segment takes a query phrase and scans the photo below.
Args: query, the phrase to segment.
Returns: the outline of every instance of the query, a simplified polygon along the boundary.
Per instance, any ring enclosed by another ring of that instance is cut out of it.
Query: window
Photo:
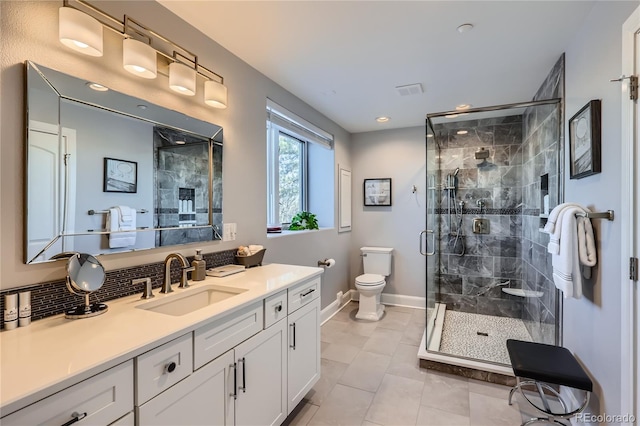
[[[267,110],[267,220],[269,225],[289,224],[294,215],[301,211],[310,211],[318,216],[321,226],[333,226],[333,201],[327,202],[327,192],[333,193],[333,137],[268,99]],[[325,188],[324,195],[313,188]],[[332,191],[325,191],[328,187]]]

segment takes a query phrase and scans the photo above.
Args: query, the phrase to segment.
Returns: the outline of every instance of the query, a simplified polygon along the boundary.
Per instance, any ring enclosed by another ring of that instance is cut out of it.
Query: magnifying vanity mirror
[[[72,253],[68,259],[67,264],[67,273],[66,282],[68,290],[74,294],[84,296],[84,304],[70,309],[65,312],[65,318],[78,319],[96,316],[106,312],[108,309],[107,305],[102,303],[90,303],[90,295],[101,288],[105,279],[105,271],[102,265],[94,256],[83,253]]]
[[[99,255],[221,239],[222,219],[222,128],[107,88],[27,61],[26,65],[27,83],[26,204],[27,208],[25,240],[26,264],[53,260],[62,252],[81,252]]]

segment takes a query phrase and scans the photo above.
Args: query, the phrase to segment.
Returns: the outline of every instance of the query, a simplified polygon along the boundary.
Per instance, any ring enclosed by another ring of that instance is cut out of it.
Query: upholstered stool
[[[509,405],[511,405],[513,394],[518,390],[529,404],[546,417],[532,418],[521,425],[523,426],[542,421],[563,425],[565,424],[556,419],[569,419],[584,410],[588,403],[593,386],[591,380],[572,354],[566,348],[550,345],[509,339],[506,343],[514,373],[517,379],[517,384],[511,390],[509,396]],[[584,401],[579,408],[571,410],[563,400],[558,392],[550,385],[560,385],[584,391]],[[553,412],[544,390],[556,397],[563,410],[562,412]],[[538,403],[534,403],[523,391],[523,387],[529,387],[538,393],[542,406]]]

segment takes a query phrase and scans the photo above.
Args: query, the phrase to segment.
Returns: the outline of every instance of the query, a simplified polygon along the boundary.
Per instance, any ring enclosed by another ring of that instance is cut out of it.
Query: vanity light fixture
[[[181,94],[189,96],[195,95],[196,89],[196,70],[182,63],[178,62],[174,62],[169,65],[169,87],[173,90]]]
[[[220,82],[209,80],[205,81],[204,86],[205,93],[204,96],[204,102],[208,105],[217,108],[222,109],[227,108],[227,87],[223,83],[222,77]]]
[[[62,43],[71,49],[94,56],[102,56],[103,29],[108,29],[123,37],[123,67],[132,74],[149,79],[156,78],[160,61],[160,69],[164,70],[167,65],[169,69],[169,87],[179,93],[191,96],[196,94],[198,76],[204,79],[204,101],[207,105],[217,108],[227,108],[227,89],[222,76],[198,63],[198,56],[126,15],[122,21],[112,16],[83,0],[63,0],[63,6],[59,10],[60,31],[59,36]]]
[[[103,26],[99,21],[88,15],[74,8],[64,6],[59,8],[59,39],[62,44],[76,51],[90,56],[101,57],[103,54]]]
[[[390,117],[384,116],[379,116],[381,117],[377,117],[376,120],[379,123],[385,123],[389,121],[390,119]]]
[[[157,75],[157,59],[156,50],[148,44],[132,38],[127,38],[123,40],[123,65],[124,69],[137,76],[148,79],[154,79]]]

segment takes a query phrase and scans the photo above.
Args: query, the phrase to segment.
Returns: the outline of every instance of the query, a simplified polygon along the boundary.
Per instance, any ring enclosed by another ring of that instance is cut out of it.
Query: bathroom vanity
[[[62,315],[34,322],[31,326],[0,333],[1,362],[0,369],[0,421],[3,425],[70,424],[156,425],[195,424],[256,425],[280,424],[320,378],[320,289],[322,268],[272,264],[223,278],[208,278],[186,289],[175,288],[171,294],[158,294],[150,300],[141,300],[139,294],[109,302],[109,312],[98,317],[79,320],[65,319]]]

